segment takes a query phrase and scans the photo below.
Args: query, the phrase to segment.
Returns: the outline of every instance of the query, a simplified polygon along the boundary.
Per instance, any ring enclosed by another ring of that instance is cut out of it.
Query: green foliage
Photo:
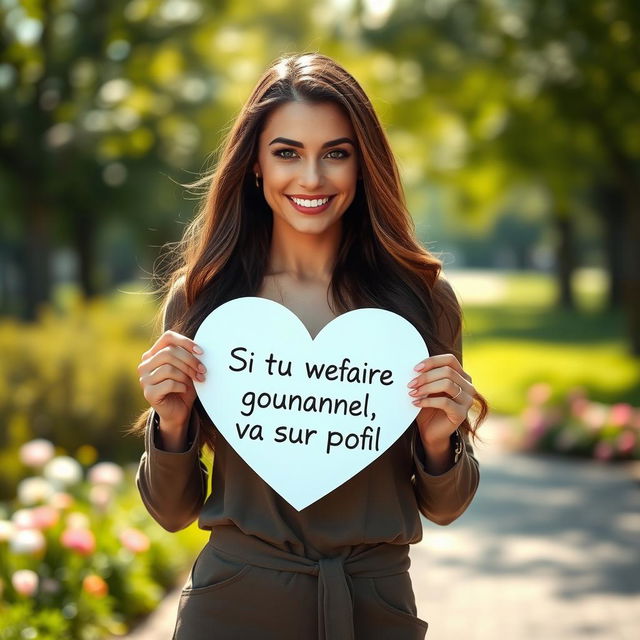
[[[35,437],[47,438],[62,450],[73,454],[80,444],[93,446],[96,455],[118,461],[134,460],[141,452],[141,440],[125,435],[125,431],[146,405],[139,386],[136,368],[142,353],[149,348],[153,318],[156,308],[150,296],[117,294],[85,304],[69,301],[60,311],[44,310],[38,324],[28,324],[10,320],[0,321],[0,376],[5,382],[0,388],[0,423],[5,427],[0,433],[0,497],[10,496],[20,469],[15,452],[21,444]]]
[[[0,507],[0,639],[21,639],[31,637],[54,639],[102,640],[113,635],[122,635],[139,619],[155,609],[167,590],[184,581],[184,571],[206,540],[206,534],[193,526],[174,535],[164,531],[149,516],[142,504],[134,483],[134,466],[124,472],[116,465],[108,464],[108,473],[95,474],[96,467],[90,468],[85,481],[80,475],[62,487],[62,477],[54,478],[49,465],[60,457],[46,463],[40,475],[31,475],[50,487],[41,498],[19,486],[18,498]],[[25,572],[32,581],[30,587],[23,582]]]
[[[0,640],[24,640],[24,638],[36,638],[40,640],[58,640],[71,637],[71,631],[69,621],[65,619],[61,611],[52,609],[38,610],[33,601],[24,601],[10,607],[0,604],[0,613],[2,621],[0,625]]]
[[[498,413],[517,415],[525,408],[528,387],[542,380],[550,384],[554,399],[558,400],[574,386],[583,386],[594,401],[610,404],[625,402],[640,407],[640,374],[637,360],[626,352],[623,337],[624,328],[622,313],[602,310],[602,288],[596,285],[601,279],[595,275],[585,279],[580,273],[575,282],[581,309],[575,311],[563,311],[555,309],[553,280],[548,276],[534,273],[505,275],[497,272],[478,274],[469,280],[457,279],[453,270],[448,276],[462,302],[464,313],[463,338],[464,364],[473,377],[474,385],[487,399],[491,408]]]
[[[592,401],[581,387],[575,387],[557,401],[552,400],[551,387],[546,383],[536,383],[530,387],[528,394],[528,404],[521,415],[519,438],[519,445],[525,449],[594,458],[603,461],[640,459],[640,409],[625,403],[610,405]]]

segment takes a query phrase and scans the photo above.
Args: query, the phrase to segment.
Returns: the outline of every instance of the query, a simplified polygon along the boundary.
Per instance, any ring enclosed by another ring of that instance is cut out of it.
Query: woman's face
[[[274,225],[284,223],[300,233],[321,234],[338,222],[355,197],[358,174],[358,166],[355,136],[349,119],[335,103],[288,102],[275,109],[268,117],[259,139],[258,159],[253,168],[262,178],[261,186],[266,200],[274,214]]]

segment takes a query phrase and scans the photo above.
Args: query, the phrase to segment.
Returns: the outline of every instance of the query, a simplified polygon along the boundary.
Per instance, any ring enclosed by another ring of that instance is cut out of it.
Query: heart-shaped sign
[[[201,324],[193,340],[205,350],[201,360],[207,369],[205,382],[195,382],[196,391],[204,407],[219,431],[253,470],[299,512],[338,487],[379,457],[402,435],[420,410],[412,404],[406,384],[416,375],[413,366],[429,355],[424,340],[412,324],[397,314],[384,310],[368,308],[347,312],[330,321],[313,340],[302,322],[287,308],[273,301],[257,297],[245,297],[232,300],[215,309]]]

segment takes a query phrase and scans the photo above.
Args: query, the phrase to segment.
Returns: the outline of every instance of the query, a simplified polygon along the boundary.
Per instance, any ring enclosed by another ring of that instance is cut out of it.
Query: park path
[[[423,541],[411,547],[411,573],[420,616],[429,622],[428,640],[579,640],[635,640],[640,623],[640,487],[627,466],[603,465],[594,462],[510,453],[502,444],[511,422],[492,415],[481,429],[485,443],[475,447],[481,466],[481,484],[472,505],[458,520],[444,528],[425,521]],[[128,640],[169,640],[173,628],[179,590],[168,595],[157,612],[140,628],[128,636]]]

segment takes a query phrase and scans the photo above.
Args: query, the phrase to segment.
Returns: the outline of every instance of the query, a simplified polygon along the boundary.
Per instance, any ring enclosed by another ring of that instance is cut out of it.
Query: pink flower
[[[630,423],[633,411],[633,407],[629,404],[625,403],[620,403],[612,405],[609,418],[612,424],[618,426],[622,426]]]
[[[59,520],[59,511],[50,505],[42,505],[32,509],[32,517],[36,527],[39,529],[47,529],[56,525]]]
[[[100,462],[89,469],[88,474],[88,481],[92,484],[101,484],[114,487],[117,486],[122,482],[124,475],[122,468],[117,464],[110,462]]]
[[[27,569],[19,570],[13,573],[11,580],[13,587],[18,594],[25,596],[31,596],[37,591],[39,579],[38,576],[34,571]]]
[[[150,539],[141,531],[134,528],[127,528],[120,533],[119,538],[124,547],[134,553],[146,552],[150,546]]]
[[[96,545],[94,534],[88,529],[82,529],[70,528],[65,530],[64,530],[61,536],[61,543],[64,547],[77,552],[82,555],[89,555],[95,551]]]
[[[70,508],[74,503],[74,498],[69,493],[63,492],[57,492],[52,495],[48,501],[49,505],[57,509],[61,510],[65,510]]]
[[[633,431],[625,430],[619,436],[617,440],[617,447],[619,452],[623,454],[630,454],[634,450],[636,443],[636,435]]]
[[[34,468],[41,467],[54,457],[55,451],[53,444],[49,441],[45,439],[34,439],[22,445],[19,450],[19,457],[22,463],[26,466]]]
[[[574,417],[579,418],[583,418],[588,410],[589,404],[589,400],[585,397],[578,396],[571,399],[570,402],[570,407],[571,413]]]
[[[101,511],[105,511],[112,499],[113,495],[111,487],[109,485],[101,484],[93,485],[89,492],[89,500],[94,507]]]
[[[532,385],[528,390],[527,395],[529,403],[535,406],[541,405],[548,401],[551,396],[552,390],[550,385],[544,382],[540,382]]]
[[[45,548],[46,542],[43,533],[38,529],[17,529],[9,542],[11,551],[16,554],[26,554],[31,555],[36,554]]]
[[[538,407],[526,407],[522,413],[522,417],[525,428],[529,431],[538,432],[544,422],[544,417],[541,411]]]
[[[522,416],[523,422],[527,431],[526,433],[524,446],[528,448],[535,446],[540,438],[545,434],[549,427],[549,423],[541,410],[535,406],[531,406],[524,409]]]
[[[594,456],[597,460],[606,461],[612,459],[614,452],[613,446],[609,442],[603,441],[599,441],[596,445],[593,452]]]

